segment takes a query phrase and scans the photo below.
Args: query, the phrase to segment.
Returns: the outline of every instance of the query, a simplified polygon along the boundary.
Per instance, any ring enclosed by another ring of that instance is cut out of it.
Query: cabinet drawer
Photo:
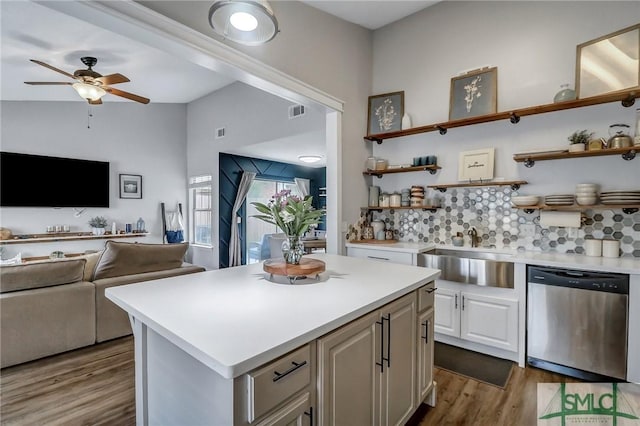
[[[432,281],[418,289],[418,311],[421,312],[430,308],[434,307],[435,287],[435,282]]]
[[[412,265],[412,254],[410,253],[382,250],[373,250],[361,248],[348,247],[348,255],[352,257],[364,258],[373,260],[405,264]]]
[[[252,422],[311,383],[312,365],[311,350],[310,345],[306,345],[257,370],[248,374],[248,421]]]

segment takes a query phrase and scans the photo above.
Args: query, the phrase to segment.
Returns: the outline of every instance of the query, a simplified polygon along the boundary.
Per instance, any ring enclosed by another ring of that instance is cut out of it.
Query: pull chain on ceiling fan
[[[149,104],[150,100],[144,97],[113,88],[109,86],[131,81],[126,77],[118,73],[103,76],[92,69],[96,64],[98,60],[94,57],[82,57],[81,60],[87,68],[78,70],[71,74],[38,60],[31,59],[32,62],[59,73],[77,81],[73,82],[25,82],[25,84],[34,85],[70,85],[83,98],[87,100],[89,104],[94,105],[102,104],[101,98],[108,93],[117,96],[145,104]]]

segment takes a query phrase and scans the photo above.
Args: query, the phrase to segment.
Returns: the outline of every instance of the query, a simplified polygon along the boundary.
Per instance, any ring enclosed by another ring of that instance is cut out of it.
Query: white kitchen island
[[[138,424],[222,425],[287,424],[291,421],[326,424],[367,419],[372,423],[385,424],[407,419],[424,399],[435,400],[432,378],[433,348],[433,281],[439,274],[438,270],[377,262],[334,255],[312,255],[326,262],[327,270],[316,284],[276,284],[266,280],[261,263],[110,288],[106,292],[107,297],[129,313],[134,331],[136,364],[136,407]],[[404,383],[397,398],[391,396]]]

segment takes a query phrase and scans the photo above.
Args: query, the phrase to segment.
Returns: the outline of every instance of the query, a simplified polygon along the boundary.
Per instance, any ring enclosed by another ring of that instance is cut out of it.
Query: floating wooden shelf
[[[630,107],[635,103],[635,99],[640,97],[640,86],[633,89],[576,100],[541,105],[501,112],[474,117],[427,125],[404,130],[365,136],[364,139],[381,144],[384,140],[406,136],[436,131],[439,131],[442,135],[446,134],[448,129],[508,119],[511,123],[515,124],[519,122],[521,117],[540,114],[557,111],[577,108],[620,101],[624,107]]]
[[[97,236],[90,233],[59,233],[57,234],[38,234],[16,235],[13,239],[7,240],[0,240],[0,245],[34,243],[40,243],[64,241],[83,240],[108,239],[135,238],[146,237],[147,233],[140,233],[118,234],[114,235],[108,234]]]
[[[434,165],[427,165],[423,166],[416,166],[397,168],[388,169],[382,170],[372,170],[368,169],[363,172],[363,175],[375,176],[381,178],[383,174],[403,173],[408,172],[423,171],[427,171],[431,174],[435,174],[441,167]]]
[[[528,181],[516,180],[512,181],[498,181],[494,182],[490,181],[484,182],[473,182],[450,184],[432,185],[426,186],[429,188],[435,189],[441,192],[445,192],[449,188],[472,187],[510,186],[514,191],[519,189],[521,185],[528,184]]]
[[[513,159],[517,162],[523,162],[526,167],[533,167],[536,161],[546,161],[550,160],[602,156],[621,155],[623,159],[628,161],[634,159],[638,151],[640,151],[640,146],[633,146],[635,147],[621,148],[607,149],[588,151],[569,152],[567,151],[553,151],[533,153],[526,153],[514,154]]]
[[[523,210],[527,213],[531,213],[537,210],[560,211],[573,211],[596,210],[604,210],[621,209],[626,214],[633,214],[640,210],[640,204],[628,203],[630,204],[608,204],[586,205],[580,205],[576,204],[563,206],[555,206],[542,204],[531,206],[513,206],[513,208]]]

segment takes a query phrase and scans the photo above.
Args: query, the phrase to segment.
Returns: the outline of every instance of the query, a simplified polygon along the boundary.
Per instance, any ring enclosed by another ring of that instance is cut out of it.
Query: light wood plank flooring
[[[0,424],[7,425],[135,425],[133,339],[128,337],[13,367],[0,370]],[[411,423],[420,426],[443,425],[506,425],[535,425],[536,395],[536,383],[541,382],[576,381],[556,374],[532,368],[521,369],[515,366],[505,390],[436,368],[435,380],[438,384],[438,402],[436,407],[422,407]]]

